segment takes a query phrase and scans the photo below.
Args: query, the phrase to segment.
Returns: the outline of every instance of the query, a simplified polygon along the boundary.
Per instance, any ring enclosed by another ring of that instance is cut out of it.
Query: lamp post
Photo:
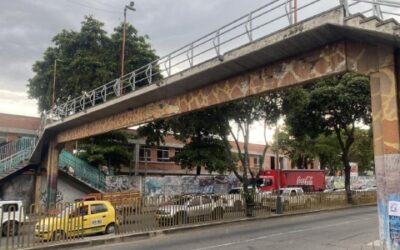
[[[276,213],[278,214],[282,214],[283,212],[282,200],[281,191],[281,187],[280,189],[281,183],[281,176],[279,156],[279,144],[278,140],[279,132],[279,126],[277,122],[276,126],[275,139],[276,147],[276,151],[275,160],[276,164],[275,165],[277,169],[277,192],[276,209]]]
[[[57,65],[57,61],[62,62],[63,62],[63,61],[59,59],[55,59],[54,61],[53,76],[52,94],[52,102],[51,104],[53,108],[55,104],[55,95],[56,79]]]
[[[134,3],[132,0],[129,5],[125,5],[124,10],[124,15],[123,30],[122,41],[121,60],[121,67],[120,84],[121,84],[120,93],[121,95],[123,92],[123,85],[122,78],[124,74],[124,70],[125,54],[125,49],[126,31],[126,16],[127,10],[135,11],[136,10],[134,7]]]

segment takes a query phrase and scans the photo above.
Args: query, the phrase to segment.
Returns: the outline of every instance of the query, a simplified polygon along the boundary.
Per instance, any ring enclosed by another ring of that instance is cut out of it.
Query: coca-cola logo
[[[313,185],[313,176],[307,176],[303,178],[300,176],[298,176],[296,183],[296,185]]]

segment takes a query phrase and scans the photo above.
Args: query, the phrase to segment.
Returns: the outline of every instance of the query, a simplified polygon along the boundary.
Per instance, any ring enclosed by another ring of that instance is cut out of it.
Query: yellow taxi
[[[35,235],[37,239],[44,240],[57,240],[84,235],[88,235],[102,233],[110,234],[115,232],[116,226],[115,210],[109,201],[102,201],[96,200],[94,201],[86,201],[72,204],[66,207],[55,216],[49,216],[39,220],[35,226]]]

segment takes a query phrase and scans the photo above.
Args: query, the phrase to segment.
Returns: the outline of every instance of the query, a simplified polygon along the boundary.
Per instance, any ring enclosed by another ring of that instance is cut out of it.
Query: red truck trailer
[[[280,188],[293,187],[301,187],[304,191],[309,192],[325,191],[325,174],[324,170],[279,170],[280,174]],[[260,187],[260,191],[276,191],[278,187],[278,170],[266,170],[259,175],[262,180],[262,184]]]

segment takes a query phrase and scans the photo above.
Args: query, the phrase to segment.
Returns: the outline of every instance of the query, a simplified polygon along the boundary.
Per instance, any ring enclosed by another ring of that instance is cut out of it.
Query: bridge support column
[[[398,104],[399,98],[398,86],[400,66],[399,63],[399,57],[391,47],[378,47],[377,52],[378,70],[370,75],[371,85],[371,94],[373,121],[375,167],[378,191],[378,203],[379,226],[380,238],[384,245],[384,249],[400,249],[400,242],[399,238],[395,239],[393,234],[396,230],[400,230],[400,217],[393,216],[389,216],[389,205],[398,202],[399,216],[400,214],[400,147],[399,143],[400,139],[399,132],[399,108]]]
[[[47,205],[46,203],[47,208],[54,208],[56,204],[57,189],[58,171],[58,165],[59,155],[60,151],[54,139],[50,141],[49,146],[47,164]]]

